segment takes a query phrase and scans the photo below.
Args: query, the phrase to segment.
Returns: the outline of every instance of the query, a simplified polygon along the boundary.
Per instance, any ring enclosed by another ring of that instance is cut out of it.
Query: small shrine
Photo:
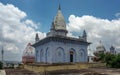
[[[35,54],[34,49],[31,45],[31,43],[28,43],[28,44],[24,51],[23,52],[22,60],[23,64],[32,63],[34,63],[35,59]]]

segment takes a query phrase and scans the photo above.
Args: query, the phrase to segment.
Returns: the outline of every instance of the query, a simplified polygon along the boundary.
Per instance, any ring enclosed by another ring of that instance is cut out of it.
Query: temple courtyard
[[[49,72],[41,73],[43,74],[39,73],[35,73],[35,72],[23,69],[5,69],[6,73],[6,75],[120,75],[120,69],[106,68],[90,68],[88,69],[84,69],[78,70],[72,69],[74,70],[61,70]]]

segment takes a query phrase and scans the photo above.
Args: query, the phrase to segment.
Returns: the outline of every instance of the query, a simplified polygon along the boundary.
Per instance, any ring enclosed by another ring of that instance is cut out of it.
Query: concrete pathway
[[[0,70],[0,75],[6,75],[6,74],[5,70]]]

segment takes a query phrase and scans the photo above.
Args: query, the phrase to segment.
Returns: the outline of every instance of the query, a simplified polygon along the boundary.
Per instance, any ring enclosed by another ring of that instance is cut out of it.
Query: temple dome
[[[96,48],[96,51],[101,52],[105,52],[106,50],[104,46],[101,42],[101,40],[99,44]]]

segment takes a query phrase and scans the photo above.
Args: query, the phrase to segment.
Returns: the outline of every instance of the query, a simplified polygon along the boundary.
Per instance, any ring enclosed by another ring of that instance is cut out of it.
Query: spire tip
[[[58,10],[61,10],[60,3],[59,4]]]

